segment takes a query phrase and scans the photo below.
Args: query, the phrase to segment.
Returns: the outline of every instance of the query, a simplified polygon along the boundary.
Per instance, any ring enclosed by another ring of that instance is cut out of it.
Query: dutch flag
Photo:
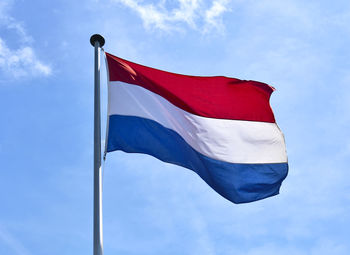
[[[276,122],[269,103],[270,96],[274,89],[269,85],[259,82],[242,80],[220,76],[210,77],[203,77],[182,75],[159,70],[137,64],[106,53],[108,69],[108,116],[106,153],[118,150],[130,153],[145,153],[163,161],[181,166],[193,170],[209,185],[222,196],[235,203],[251,202],[278,194],[281,184],[288,172],[288,165],[284,137]]]

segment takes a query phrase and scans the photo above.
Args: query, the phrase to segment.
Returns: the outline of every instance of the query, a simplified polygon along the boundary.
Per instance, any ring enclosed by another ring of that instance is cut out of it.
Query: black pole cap
[[[95,34],[91,36],[90,41],[91,45],[94,46],[95,46],[95,42],[98,41],[100,46],[100,47],[104,46],[105,42],[105,39],[99,34]]]

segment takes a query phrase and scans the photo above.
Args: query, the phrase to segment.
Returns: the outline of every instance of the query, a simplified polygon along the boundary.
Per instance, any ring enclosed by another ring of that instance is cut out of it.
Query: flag
[[[221,76],[205,77],[182,75],[159,70],[134,63],[106,53],[108,69],[108,116],[106,153],[118,150],[130,153],[142,153],[150,155],[160,160],[190,169],[197,173],[208,185],[225,198],[235,203],[242,203],[255,201],[278,194],[282,182],[287,175],[288,167],[284,137],[276,123],[269,101],[274,88],[261,82],[242,80]]]

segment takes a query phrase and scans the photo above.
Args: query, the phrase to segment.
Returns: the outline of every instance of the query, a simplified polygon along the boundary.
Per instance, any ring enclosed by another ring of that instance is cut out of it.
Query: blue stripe
[[[195,150],[176,132],[163,126],[152,120],[131,116],[113,115],[109,117],[109,132],[108,137],[107,152],[118,150],[131,153],[143,153],[151,155],[165,162],[172,163],[193,170],[209,185],[222,196],[235,203],[242,203],[255,201],[278,194],[282,182],[288,174],[288,163],[260,164],[239,164],[224,162],[210,158],[199,153]]]

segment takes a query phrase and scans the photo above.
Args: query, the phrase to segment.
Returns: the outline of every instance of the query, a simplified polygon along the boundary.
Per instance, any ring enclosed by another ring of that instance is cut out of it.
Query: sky
[[[104,49],[113,54],[144,65],[173,72],[194,75],[221,75],[264,82],[276,88],[271,98],[271,104],[278,124],[285,136],[289,162],[289,174],[283,184],[279,195],[252,203],[236,205],[223,198],[214,191],[192,171],[162,162],[146,155],[115,152],[108,154],[103,173],[104,254],[134,255],[138,254],[245,255],[324,255],[350,255],[350,186],[349,182],[350,144],[348,133],[350,126],[350,2],[346,0],[331,1],[271,0],[162,0],[158,1],[126,0],[84,0],[80,1],[58,0],[46,1],[0,0],[0,107],[1,111],[0,144],[0,255],[92,254],[93,110],[93,50],[88,39],[95,33],[101,33],[106,41]],[[106,125],[106,69],[102,58],[101,82],[102,86],[102,131]]]

